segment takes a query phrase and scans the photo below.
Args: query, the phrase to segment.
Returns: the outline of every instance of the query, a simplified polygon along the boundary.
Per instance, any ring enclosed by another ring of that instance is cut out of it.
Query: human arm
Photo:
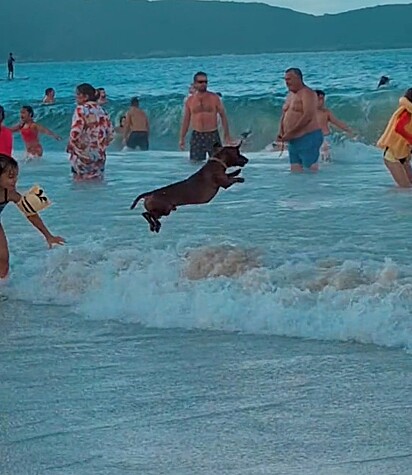
[[[36,229],[38,229],[40,233],[44,236],[48,244],[49,248],[50,248],[55,244],[63,245],[65,241],[63,237],[52,235],[40,217],[39,214],[35,213],[29,215],[25,212],[26,217]],[[22,195],[16,191],[9,192],[9,200],[14,202],[19,203],[22,198]]]
[[[227,117],[225,109],[223,103],[217,95],[218,104],[217,105],[217,111],[219,115],[220,116],[224,134],[224,141],[227,143],[231,143],[231,139],[229,130],[229,126]]]
[[[179,143],[180,150],[184,150],[185,144],[185,138],[189,128],[191,119],[191,112],[189,103],[191,98],[188,98],[188,99],[185,104],[184,109],[184,115],[181,127]]]
[[[328,114],[328,122],[340,129],[346,132],[351,135],[353,135],[353,132],[348,125],[336,118],[333,114],[333,113],[329,111]]]
[[[302,114],[291,129],[284,131],[283,135],[280,137],[282,141],[287,141],[294,137],[298,135],[300,131],[306,127],[313,119],[317,112],[317,95],[311,90],[306,88],[301,91],[300,95],[300,99],[302,104]]]
[[[39,132],[40,133],[53,137],[54,139],[59,141],[63,139],[58,135],[54,133],[54,132],[43,126],[39,124],[35,124],[35,126]]]
[[[395,128],[395,132],[402,136],[404,139],[408,141],[408,143],[412,145],[412,134],[411,134],[406,130],[406,126],[410,123],[411,119],[412,116],[410,112],[406,111],[405,111],[403,112],[402,112],[397,121]]]
[[[280,119],[276,141],[281,141],[281,137],[283,136],[284,132],[284,121],[285,115],[287,111],[290,106],[290,104],[292,97],[291,93],[289,93],[286,98],[284,104],[282,108],[282,114]]]
[[[20,131],[21,127],[22,129],[22,124],[17,124],[13,126],[8,129],[13,133]]]

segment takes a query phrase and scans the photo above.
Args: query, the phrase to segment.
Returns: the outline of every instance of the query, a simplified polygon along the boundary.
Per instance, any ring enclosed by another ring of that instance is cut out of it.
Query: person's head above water
[[[326,93],[322,90],[318,89],[314,91],[317,95],[318,99],[318,104],[321,108],[324,105]]]
[[[291,67],[293,68],[289,68],[285,71],[285,75],[284,77],[286,85],[289,90],[290,91],[294,93],[297,92],[304,87],[302,71],[298,68],[297,68]]]
[[[19,168],[16,160],[10,156],[4,154],[0,154],[0,187],[4,189],[14,190],[17,182]]]
[[[139,98],[136,96],[131,98],[130,105],[133,107],[139,107]]]
[[[90,102],[94,102],[97,100],[98,96],[96,89],[90,84],[88,83],[82,83],[76,87],[76,100],[79,105],[85,104],[87,102],[92,101]]]
[[[200,71],[194,75],[193,80],[193,84],[197,92],[206,92],[208,83],[207,73]]]
[[[5,114],[4,107],[0,105],[0,124],[2,123],[5,118]]]
[[[33,108],[29,105],[22,106],[20,114],[20,115],[22,122],[26,123],[27,122],[31,122],[34,116],[34,112]]]
[[[386,85],[388,85],[390,81],[390,78],[388,76],[382,75],[380,79],[377,87],[379,88],[380,87]]]
[[[45,90],[45,96],[54,96],[55,94],[55,90],[52,88],[50,87]]]
[[[408,101],[412,103],[412,88],[410,88],[405,92],[404,96]]]
[[[120,127],[124,127],[125,125],[126,116],[124,115],[122,115],[119,120],[119,125]]]

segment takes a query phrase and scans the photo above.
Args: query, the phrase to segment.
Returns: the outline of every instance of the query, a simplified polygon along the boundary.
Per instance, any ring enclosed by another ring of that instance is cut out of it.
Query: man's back
[[[131,106],[127,114],[126,121],[126,125],[130,131],[148,131],[149,127],[148,120],[146,113],[141,109],[137,107]]]

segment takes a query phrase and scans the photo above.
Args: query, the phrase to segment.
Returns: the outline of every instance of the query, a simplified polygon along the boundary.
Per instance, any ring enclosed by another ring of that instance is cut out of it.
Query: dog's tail
[[[140,200],[150,195],[151,193],[152,192],[147,192],[137,196],[137,197],[133,202],[130,208],[131,210],[134,209]]]

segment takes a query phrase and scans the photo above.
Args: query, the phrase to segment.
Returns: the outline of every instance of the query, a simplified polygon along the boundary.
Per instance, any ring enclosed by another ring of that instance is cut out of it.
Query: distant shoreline
[[[155,60],[191,58],[213,58],[230,57],[263,56],[276,55],[299,54],[328,53],[349,53],[360,52],[358,53],[374,52],[403,51],[412,50],[412,46],[407,46],[403,47],[373,48],[355,48],[351,49],[347,48],[339,49],[287,50],[267,52],[249,53],[226,53],[202,54],[193,55],[187,54],[163,55],[143,55],[134,57],[122,58],[100,59],[69,59],[65,60],[61,59],[47,59],[35,60],[33,59],[17,60],[20,65],[26,64],[75,63],[101,63],[118,61],[121,62],[130,62],[142,60]]]

